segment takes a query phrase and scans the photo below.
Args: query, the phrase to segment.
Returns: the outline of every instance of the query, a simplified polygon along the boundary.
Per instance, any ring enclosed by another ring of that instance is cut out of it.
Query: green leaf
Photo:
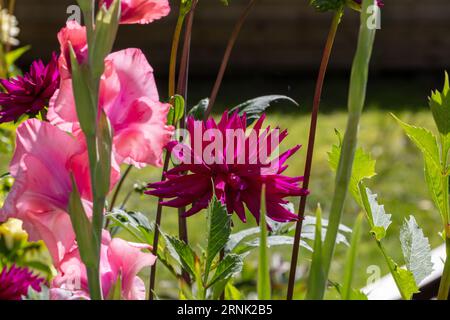
[[[90,86],[90,72],[87,65],[79,65],[73,48],[70,45],[70,51],[72,71],[73,92],[76,104],[76,109],[79,122],[82,130],[87,137],[95,137],[96,120],[97,116],[96,105],[92,98]]]
[[[371,190],[361,185],[360,188],[361,194],[366,212],[368,216],[369,222],[371,229],[371,233],[373,234],[377,241],[381,241],[386,235],[388,229],[392,222],[391,219],[392,215],[386,214],[385,210],[384,205],[380,205],[377,200],[378,195],[372,193]]]
[[[258,267],[258,282],[257,284],[258,300],[271,300],[271,282],[269,262],[268,241],[268,233],[266,219],[266,187],[264,186],[262,190],[261,201],[260,228]]]
[[[31,46],[28,45],[28,46],[21,47],[11,51],[6,54],[5,57],[6,64],[9,66],[13,65],[21,56],[31,49]]]
[[[208,278],[212,263],[217,256],[225,246],[227,243],[231,233],[231,217],[228,213],[225,205],[224,205],[214,196],[210,203],[208,210],[208,235],[206,257],[205,272],[204,276],[206,282]]]
[[[442,91],[433,91],[429,100],[429,105],[431,109],[434,119],[440,133],[446,136],[450,134],[450,85],[449,76],[447,72],[445,74],[445,81],[444,86]]]
[[[322,247],[323,243],[322,241],[322,237],[316,237],[315,239],[312,257],[311,268],[310,273],[308,279],[308,289],[306,297],[309,300],[317,299],[321,294],[322,289],[315,284],[322,283],[327,280],[325,278],[325,273],[322,266],[322,262],[323,256]],[[316,234],[321,234],[322,230],[322,210],[320,204],[316,211]]]
[[[417,286],[428,276],[433,272],[433,264],[431,260],[431,250],[428,238],[425,237],[422,230],[418,225],[413,216],[410,216],[410,220],[405,220],[400,233],[400,239],[403,253],[406,263],[407,269],[413,273]]]
[[[350,248],[347,254],[346,261],[344,269],[345,274],[343,283],[342,292],[342,300],[352,300],[352,294],[354,294],[354,290],[352,290],[352,284],[355,272],[356,264],[356,259],[360,241],[361,239],[361,231],[363,219],[365,217],[361,213],[357,218],[354,226],[352,235],[351,244]]]
[[[109,213],[106,217],[112,222],[111,227],[117,227],[122,228],[129,232],[138,242],[150,244],[153,242],[151,235],[154,231],[154,226],[150,224],[147,217],[143,214],[139,212],[127,212],[123,210],[116,209],[111,213]]]
[[[219,281],[226,280],[232,278],[236,274],[242,271],[243,263],[243,256],[234,254],[229,254],[217,265],[216,271],[212,279],[206,287],[207,288],[211,287]]]
[[[440,157],[439,148],[436,137],[428,130],[424,128],[412,126],[402,121],[394,115],[392,115],[397,121],[411,140],[421,151],[425,157],[425,158],[429,158],[431,164],[439,168],[441,167],[440,162]]]
[[[345,0],[310,0],[310,4],[318,11],[320,12],[335,11],[339,10],[345,4]]]
[[[234,234],[230,235],[229,239],[225,247],[225,253],[229,253],[236,249],[242,242],[242,241],[251,236],[253,236],[259,233],[260,229],[256,227],[257,228],[251,228],[243,230]]]
[[[365,152],[362,148],[356,150],[353,168],[349,188],[355,200],[362,207],[363,205],[359,190],[359,185],[363,180],[373,178],[376,174],[375,168],[376,166],[376,161],[372,158],[370,154]],[[336,133],[339,139],[339,144],[332,147],[332,151],[328,153],[328,158],[329,164],[333,171],[336,172],[338,168],[341,155],[342,145],[342,136],[337,130]]]
[[[112,4],[107,9],[105,5],[100,8],[97,16],[94,36],[95,40],[93,43],[93,48],[89,50],[92,58],[92,68],[94,79],[100,79],[100,78],[104,71],[104,60],[108,54],[112,51],[119,25],[120,15],[120,0],[114,0]]]
[[[107,300],[116,301],[118,301],[122,300],[122,276],[120,273],[116,281],[113,285],[109,292],[109,294]]]
[[[185,101],[183,97],[179,95],[175,95],[171,100],[171,107],[169,111],[168,116],[167,125],[175,125],[183,118],[185,110]]]
[[[359,290],[354,289],[350,289],[348,296],[349,297],[344,298],[343,289],[343,287],[339,284],[334,284],[334,286],[336,289],[342,300],[359,301],[364,301],[368,300],[368,296]]]
[[[187,271],[191,276],[196,277],[195,270],[195,262],[196,256],[193,250],[184,242],[172,236],[165,234],[161,232],[161,234],[165,240],[167,250],[168,250],[172,258],[180,264],[186,272]]]
[[[249,100],[235,107],[230,111],[231,113],[237,111],[242,115],[245,113],[247,117],[248,126],[249,125],[261,117],[261,114],[265,112],[267,108],[268,108],[274,103],[280,101],[287,101],[297,106],[300,106],[296,101],[289,97],[281,95],[270,95],[268,96],[264,96]]]
[[[393,272],[392,274],[402,296],[406,300],[410,300],[414,294],[419,292],[419,289],[417,285],[413,274],[411,271],[401,268],[391,259],[391,264],[393,264]]]
[[[429,157],[425,157],[424,159],[425,165],[424,163],[425,171],[425,177],[429,191],[436,206],[437,207],[443,221],[446,221],[445,213],[447,209],[446,201],[447,197],[443,190],[445,190],[443,183],[444,183],[445,179],[442,174],[442,171],[434,165]]]
[[[112,129],[106,113],[102,110],[98,121],[97,138],[98,160],[97,164],[95,168],[96,179],[94,187],[97,195],[104,197],[109,193],[110,187],[111,166],[112,148]]]
[[[234,301],[243,300],[244,297],[243,296],[241,292],[230,282],[228,282],[225,288],[225,300],[230,301]]]
[[[189,115],[194,117],[195,120],[203,120],[207,109],[209,104],[209,98],[204,98],[206,99],[203,99],[189,111]]]
[[[71,176],[72,182],[72,191],[70,195],[69,202],[68,210],[76,236],[77,242],[82,260],[86,266],[96,266],[96,249],[95,244],[93,240],[93,230],[92,225],[87,216],[84,209],[78,189],[73,176]]]

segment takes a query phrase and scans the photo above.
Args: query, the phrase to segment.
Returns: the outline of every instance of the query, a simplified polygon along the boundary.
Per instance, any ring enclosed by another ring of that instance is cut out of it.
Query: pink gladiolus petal
[[[121,5],[121,24],[147,24],[166,16],[170,13],[170,6],[168,0],[122,0]],[[114,0],[100,0],[100,5],[106,4],[108,8]]]

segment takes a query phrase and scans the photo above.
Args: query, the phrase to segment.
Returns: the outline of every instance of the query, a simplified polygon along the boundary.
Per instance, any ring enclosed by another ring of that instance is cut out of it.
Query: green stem
[[[346,133],[343,142],[341,156],[337,172],[334,195],[329,218],[329,223],[323,249],[323,270],[325,276],[321,282],[316,284],[319,288],[320,295],[314,298],[318,300],[323,299],[325,292],[332,259],[335,249],[337,235],[349,187],[358,138],[359,121],[365,104],[369,67],[376,31],[376,29],[369,29],[367,22],[369,18],[368,7],[372,4],[372,0],[364,0],[361,16],[361,22],[357,49],[353,64],[350,83],[348,107],[349,111]]]
[[[438,296],[438,300],[446,300],[449,298],[450,284],[450,237],[448,232],[449,230],[446,231],[447,234],[446,239],[446,259],[444,267],[444,269],[439,288]],[[448,229],[450,229],[448,225],[447,228]]]
[[[170,59],[169,82],[169,99],[175,95],[176,81],[176,72],[178,52],[181,34],[185,18],[185,15],[180,12],[175,29],[172,42],[172,46]]]
[[[334,43],[343,12],[343,8],[335,13],[330,29],[324,51],[317,81],[314,99],[311,119],[309,141],[304,176],[303,188],[308,190],[312,168],[316,135],[318,118],[323,87],[328,66]],[[303,222],[305,214],[308,196],[306,195],[301,198],[299,210],[299,219],[297,223],[291,261],[288,289],[287,300],[292,300],[293,298],[299,251],[300,247],[301,234],[303,226]]]
[[[410,299],[406,296],[405,296],[402,289],[402,285],[400,284],[397,276],[395,276],[396,272],[395,267],[392,260],[388,255],[385,248],[381,242],[376,240],[377,246],[382,254],[388,267],[394,281],[401,295],[403,300],[408,300]]]
[[[133,167],[134,166],[130,165],[122,176],[119,182],[111,201],[111,203],[109,211],[111,212],[114,208],[117,201],[118,195],[119,195],[124,183],[131,171]]]
[[[90,296],[92,300],[102,300],[102,296],[103,296],[101,287],[100,283],[97,279],[99,278],[99,268],[97,267],[90,267],[86,266],[87,273],[88,279],[88,283],[90,294]]]
[[[447,154],[448,152],[447,147],[448,149],[446,138],[441,138],[442,154],[442,167],[443,175],[442,177],[443,181],[442,185],[443,187],[442,194],[443,192],[445,206],[444,207],[445,212],[443,212],[444,222],[444,231],[446,242],[446,258],[444,266],[444,269],[439,288],[438,296],[438,300],[446,300],[449,298],[450,284],[450,219],[449,186],[449,177],[447,174],[447,164],[448,158]]]

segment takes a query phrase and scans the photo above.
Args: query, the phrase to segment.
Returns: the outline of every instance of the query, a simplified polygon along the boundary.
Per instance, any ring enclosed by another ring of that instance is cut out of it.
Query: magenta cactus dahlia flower
[[[0,123],[13,121],[17,121],[22,115],[27,114],[31,116],[35,116],[48,105],[50,99],[58,88],[60,75],[59,74],[56,54],[53,55],[51,60],[47,66],[40,60],[34,61],[30,67],[30,71],[23,76],[19,76],[15,78],[0,80],[1,85],[5,88],[5,92],[0,92]]]
[[[208,206],[214,192],[218,199],[226,206],[229,213],[236,213],[242,221],[247,222],[244,204],[259,223],[262,187],[266,185],[266,206],[268,217],[275,221],[284,222],[296,220],[297,216],[287,209],[287,197],[304,195],[308,192],[299,186],[304,177],[288,177],[282,174],[287,168],[285,163],[301,146],[297,146],[280,155],[274,154],[279,145],[287,135],[287,130],[277,134],[278,130],[265,129],[261,130],[265,118],[264,114],[255,124],[250,135],[246,132],[247,120],[246,116],[240,116],[236,113],[231,115],[226,111],[218,124],[211,117],[207,122],[195,121],[191,116],[187,122],[187,129],[190,139],[189,145],[173,141],[166,147],[181,164],[166,173],[166,181],[149,184],[147,194],[167,199],[162,205],[176,208],[192,205],[185,216],[192,216]]]
[[[31,271],[26,268],[21,268],[14,265],[9,268],[5,267],[0,273],[0,300],[21,300],[22,296],[26,296],[30,287],[39,293],[41,290],[41,286],[44,282],[44,280],[33,274]]]

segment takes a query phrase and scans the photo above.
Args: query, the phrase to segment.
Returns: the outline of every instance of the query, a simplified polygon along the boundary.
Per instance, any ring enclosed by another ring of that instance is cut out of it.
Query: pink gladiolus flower
[[[121,0],[121,21],[119,21],[123,24],[147,24],[166,16],[170,13],[170,6],[168,0]],[[108,8],[113,2],[113,0],[100,0],[100,5],[106,4]]]
[[[77,183],[78,188],[84,200],[87,213],[90,214],[90,202],[91,196],[90,179],[85,173],[88,169],[88,163],[85,144],[50,124],[33,119],[25,122],[17,129],[17,135],[16,150],[10,166],[10,173],[16,179],[13,187],[6,200],[0,215],[0,221],[11,217],[23,220],[24,228],[29,234],[31,241],[43,240],[51,253],[54,263],[57,265],[74,244],[75,238],[67,208],[72,186],[70,177],[71,171]],[[120,174],[117,168],[112,173],[112,184],[118,181]]]
[[[162,155],[164,146],[170,141],[174,128],[166,125],[167,117],[170,105],[160,102],[153,74],[153,70],[140,49],[127,49],[109,55],[105,61],[105,71],[101,80],[99,105],[107,114],[114,132],[114,152],[118,162],[131,164],[141,169],[146,165],[162,166]],[[71,79],[62,79],[60,90],[53,98],[50,104],[48,118],[51,123],[77,136],[81,135],[73,96]]]
[[[145,300],[145,286],[143,282],[137,275],[143,268],[151,266],[155,263],[156,257],[150,253],[144,253],[141,249],[150,249],[141,245],[130,243],[118,238],[111,240],[110,236],[105,230],[101,248],[100,276],[104,298],[108,297],[113,287],[121,276],[122,299],[129,300]],[[53,281],[51,291],[52,299],[58,300],[71,299],[89,299],[88,280],[85,267],[81,261],[78,250],[76,249],[66,256],[59,267],[57,276]]]
[[[71,63],[70,52],[70,44],[75,52],[79,64],[85,63],[88,58],[88,48],[87,41],[86,28],[80,25],[75,21],[69,21],[66,25],[58,34],[58,40],[60,44],[61,55],[59,59],[60,72],[62,78],[70,78]]]
[[[274,151],[287,135],[287,131],[281,132],[277,139],[273,139],[274,133],[269,129],[260,132],[265,116],[256,123],[253,129],[254,136],[245,136],[247,121],[246,116],[240,116],[236,113],[230,116],[226,111],[218,124],[211,117],[207,122],[195,121],[192,117],[188,119],[187,126],[190,136],[190,145],[184,145],[177,142],[171,142],[167,147],[182,164],[166,173],[166,181],[150,184],[147,194],[167,199],[162,205],[179,208],[192,204],[192,208],[186,212],[186,216],[194,215],[208,206],[214,192],[219,200],[226,205],[229,213],[236,212],[240,219],[246,223],[244,203],[259,223],[262,186],[266,184],[266,197],[267,213],[270,218],[279,222],[284,222],[296,220],[297,216],[289,211],[284,205],[288,204],[285,197],[305,195],[307,191],[299,187],[302,177],[288,177],[281,174],[287,169],[285,163],[301,146],[297,146],[272,160],[270,165],[266,162],[257,160],[257,156],[267,145],[266,157],[273,155]],[[213,159],[205,159],[211,149],[212,141],[219,142],[220,150],[214,150]],[[242,132],[242,140],[237,142],[228,135]],[[206,143],[204,139],[207,132],[209,136]],[[275,140],[273,145],[268,145],[271,140]],[[191,173],[184,176],[184,172]]]

